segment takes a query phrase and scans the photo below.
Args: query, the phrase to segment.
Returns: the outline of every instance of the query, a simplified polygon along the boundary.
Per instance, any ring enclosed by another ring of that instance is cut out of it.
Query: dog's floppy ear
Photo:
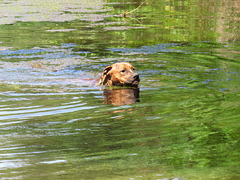
[[[112,68],[112,66],[107,66],[104,70],[103,75],[107,75],[108,73]]]
[[[105,85],[107,83],[108,79],[107,76],[108,78],[108,74],[109,72],[112,68],[112,66],[107,66],[104,70],[101,76],[101,78],[99,82],[99,85]]]

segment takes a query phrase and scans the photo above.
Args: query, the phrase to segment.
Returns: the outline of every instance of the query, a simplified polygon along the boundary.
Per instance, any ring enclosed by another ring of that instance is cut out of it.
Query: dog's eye
[[[126,70],[125,69],[120,72],[124,73]]]
[[[132,67],[132,70],[135,71],[135,69],[136,68]]]

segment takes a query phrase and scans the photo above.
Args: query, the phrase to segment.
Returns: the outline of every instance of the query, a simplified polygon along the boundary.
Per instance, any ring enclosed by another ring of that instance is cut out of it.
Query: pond
[[[5,0],[0,2],[1,11],[0,16],[0,179],[137,179],[165,180],[200,179],[240,179],[240,128],[239,124],[240,114],[240,43],[239,23],[240,2],[231,0],[164,0],[77,0],[40,1],[26,0]],[[106,88],[95,84],[106,66],[122,61],[130,62],[140,75],[141,82],[138,88]]]

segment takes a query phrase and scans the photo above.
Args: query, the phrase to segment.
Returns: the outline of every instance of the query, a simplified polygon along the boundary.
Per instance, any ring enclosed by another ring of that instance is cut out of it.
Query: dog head
[[[99,83],[100,85],[113,86],[124,86],[137,87],[140,81],[139,76],[135,71],[135,68],[129,63],[125,62],[122,62],[113,64],[112,65],[105,68],[104,71],[101,76]]]

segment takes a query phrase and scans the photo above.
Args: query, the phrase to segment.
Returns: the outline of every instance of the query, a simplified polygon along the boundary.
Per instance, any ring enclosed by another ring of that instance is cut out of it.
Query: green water
[[[142,1],[134,0],[78,0],[40,1],[24,0],[12,1],[0,1],[0,170],[0,179],[52,179],[126,179],[177,180],[240,179],[240,128],[239,124],[240,114],[240,69],[239,20],[240,2],[225,0],[182,1],[172,0],[148,0],[139,7]],[[135,66],[141,80],[139,89],[105,89],[94,84],[106,65],[126,60]],[[121,16],[123,12],[126,16]]]

